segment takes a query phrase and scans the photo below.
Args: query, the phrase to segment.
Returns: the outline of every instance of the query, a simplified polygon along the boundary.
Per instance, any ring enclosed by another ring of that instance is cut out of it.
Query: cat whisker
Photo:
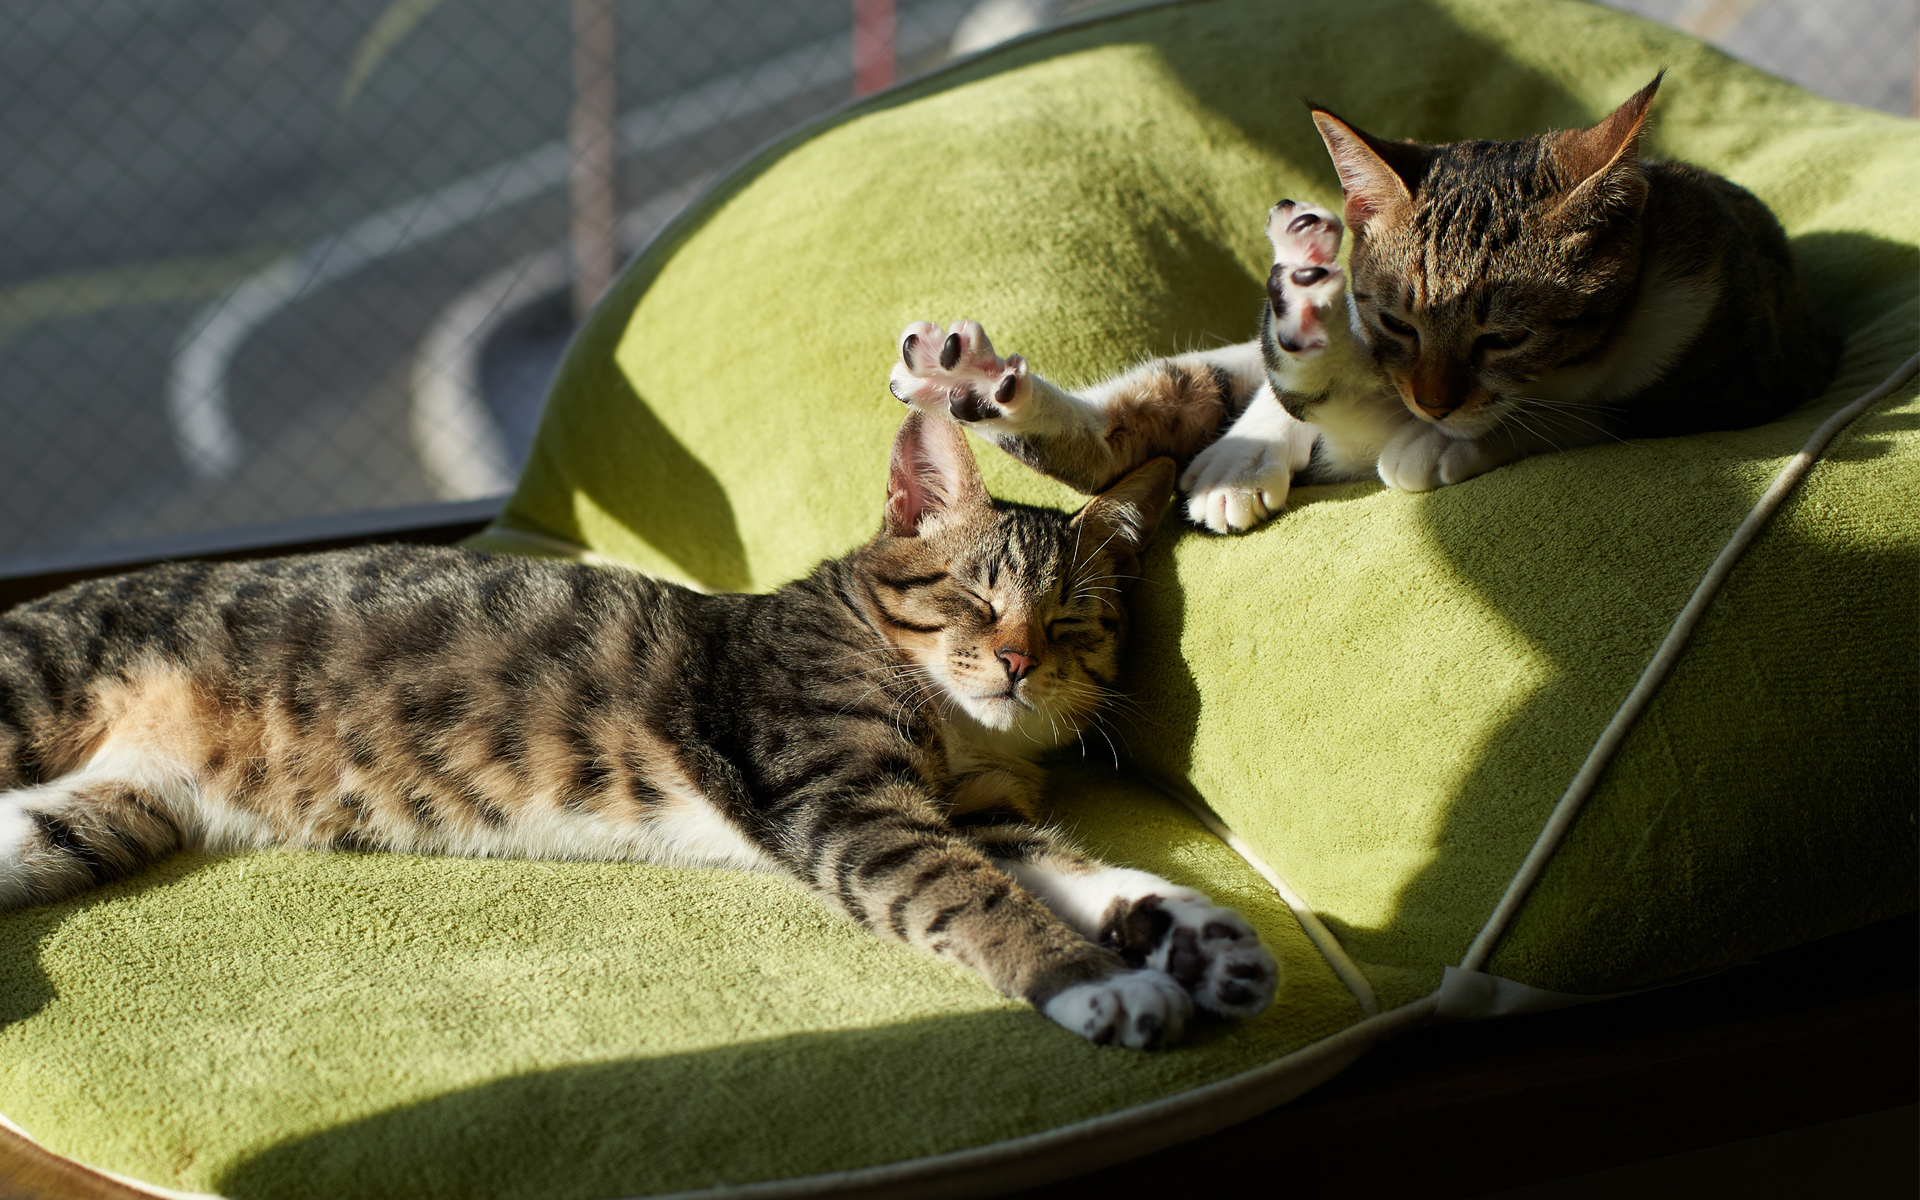
[[[1597,405],[1578,405],[1565,402],[1552,401],[1536,397],[1516,397],[1522,407],[1517,411],[1564,422],[1576,422],[1613,441],[1626,444],[1628,440],[1604,424],[1588,416],[1584,410],[1606,407]],[[1537,430],[1533,430],[1540,436],[1547,436]]]

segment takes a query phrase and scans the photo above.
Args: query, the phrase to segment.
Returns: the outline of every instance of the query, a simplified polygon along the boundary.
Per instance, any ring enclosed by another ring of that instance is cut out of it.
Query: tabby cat
[[[385,547],[235,564],[175,564],[80,585],[0,615],[0,902],[0,908],[47,902],[124,875],[183,845],[230,849],[276,846],[492,856],[639,860],[787,873],[857,923],[965,966],[1085,1038],[1147,1049],[1177,1038],[1194,1006],[1232,1016],[1261,1012],[1276,992],[1278,968],[1243,917],[1153,875],[1096,862],[1038,823],[1039,752],[1074,740],[1113,691],[1126,613],[1119,602],[1173,488],[1173,464],[1158,458],[1131,472],[1074,516],[990,499],[959,425],[910,413],[895,440],[882,528],[869,544],[768,595],[707,595],[624,571],[443,548]]]
[[[1283,508],[1291,484],[1378,476],[1391,487],[1417,492],[1456,483],[1531,454],[1604,440],[1745,427],[1776,418],[1818,392],[1836,366],[1837,344],[1812,306],[1778,222],[1758,199],[1725,179],[1684,163],[1641,161],[1638,152],[1660,76],[1595,126],[1514,140],[1431,144],[1375,139],[1319,106],[1311,110],[1344,190],[1344,220],[1327,210],[1283,199],[1268,215],[1274,258],[1256,342],[1152,361],[1075,396],[1031,373],[1019,355],[999,358],[978,322],[961,322],[950,332],[922,321],[906,328],[889,384],[895,396],[919,409],[947,411],[1032,466],[1088,493],[1156,454],[1179,459],[1191,520],[1219,533],[1246,531]],[[1345,229],[1352,229],[1351,292],[1335,259]]]

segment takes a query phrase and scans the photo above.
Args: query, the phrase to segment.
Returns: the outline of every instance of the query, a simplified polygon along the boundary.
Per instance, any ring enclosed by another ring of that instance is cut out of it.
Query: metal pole
[[[853,43],[854,95],[864,95],[884,89],[893,83],[895,75],[895,0],[853,0]]]
[[[574,97],[569,120],[571,236],[573,268],[573,304],[576,320],[582,320],[612,281],[615,267],[614,123],[616,100],[615,44],[616,26],[613,0],[572,0]]]

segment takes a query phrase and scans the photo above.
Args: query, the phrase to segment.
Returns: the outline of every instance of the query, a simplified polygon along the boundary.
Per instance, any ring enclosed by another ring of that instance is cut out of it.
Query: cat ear
[[[1174,488],[1176,470],[1173,459],[1161,457],[1139,466],[1088,503],[1073,519],[1072,524],[1079,529],[1078,545],[1085,554],[1104,548],[1118,562],[1123,586],[1131,580],[1124,577],[1138,573],[1139,556],[1144,550],[1167,507]]]
[[[966,436],[957,422],[941,417],[929,417],[915,410],[906,414],[893,444],[889,471],[888,494],[883,517],[883,533],[899,537],[917,537],[920,523],[930,515],[959,512],[992,506]]]
[[[1595,126],[1560,133],[1553,144],[1552,155],[1560,175],[1572,188],[1555,208],[1555,217],[1578,228],[1596,225],[1617,217],[1637,213],[1646,201],[1648,187],[1646,178],[1638,163],[1638,148],[1649,118],[1651,102],[1664,76],[1664,71]]]
[[[1333,160],[1345,198],[1344,219],[1349,228],[1359,231],[1370,223],[1390,218],[1411,202],[1412,192],[1423,176],[1430,159],[1429,149],[1416,143],[1383,141],[1359,130],[1324,108],[1309,104],[1312,117]]]

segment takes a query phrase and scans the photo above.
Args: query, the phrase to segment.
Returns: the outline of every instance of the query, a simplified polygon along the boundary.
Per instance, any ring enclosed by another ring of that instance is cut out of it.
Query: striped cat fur
[[[1039,822],[1040,753],[1080,737],[1115,691],[1128,585],[1173,486],[1172,463],[1153,459],[1072,515],[992,500],[956,423],[911,413],[896,437],[881,531],[865,546],[768,595],[703,594],[620,570],[439,548],[388,546],[247,563],[180,563],[79,585],[0,616],[0,855],[0,909],[48,902],[129,874],[181,846],[628,860],[769,871],[792,876],[853,922],[960,964],[1089,1040],[1149,1049],[1177,1039],[1195,1007],[1238,1017],[1262,1011],[1278,987],[1278,968],[1244,918],[1164,879],[1095,861]]]
[[[1759,199],[1723,178],[1685,163],[1643,161],[1639,154],[1659,76],[1595,126],[1512,140],[1431,144],[1375,138],[1316,105],[1311,112],[1341,182],[1344,214],[1286,199],[1269,210],[1266,232],[1275,252],[1254,342],[1153,360],[1074,394],[1031,372],[1021,355],[998,357],[979,322],[913,323],[903,332],[889,382],[895,397],[922,410],[948,412],[1029,465],[1089,494],[1151,455],[1176,457],[1191,521],[1217,533],[1243,533],[1283,510],[1292,484],[1377,477],[1393,488],[1417,492],[1455,484],[1526,456],[1604,441],[1749,427],[1778,417],[1820,392],[1837,363],[1838,340],[1805,286],[1780,223]],[[1346,270],[1335,260],[1348,230],[1354,236]]]

